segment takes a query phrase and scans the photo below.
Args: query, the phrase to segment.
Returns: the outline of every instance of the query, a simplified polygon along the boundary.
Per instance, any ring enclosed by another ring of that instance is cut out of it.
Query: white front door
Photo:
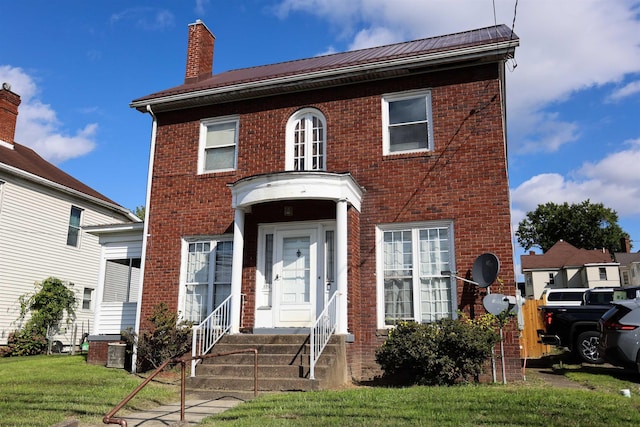
[[[317,267],[317,229],[301,229],[299,230],[285,230],[276,232],[275,236],[273,296],[274,302],[274,323],[276,327],[310,327],[315,320],[316,311]]]

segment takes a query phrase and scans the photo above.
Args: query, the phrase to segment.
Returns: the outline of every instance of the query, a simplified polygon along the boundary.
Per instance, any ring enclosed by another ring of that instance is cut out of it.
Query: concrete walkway
[[[243,402],[243,400],[231,398],[224,398],[215,400],[187,400],[185,403],[185,419],[183,423],[180,423],[180,402],[175,403],[154,408],[147,411],[130,413],[123,416],[116,414],[116,418],[121,417],[127,421],[127,427],[133,427],[137,426],[144,427],[190,426],[198,424],[203,418],[220,413]]]

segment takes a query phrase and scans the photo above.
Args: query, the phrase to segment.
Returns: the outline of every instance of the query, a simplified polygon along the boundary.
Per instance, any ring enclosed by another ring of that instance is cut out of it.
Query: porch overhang
[[[349,173],[309,172],[294,172],[285,172],[252,176],[243,178],[229,185],[232,193],[232,208],[237,209],[243,209],[255,204],[277,201],[310,199],[319,200],[346,201],[359,211],[364,190]]]

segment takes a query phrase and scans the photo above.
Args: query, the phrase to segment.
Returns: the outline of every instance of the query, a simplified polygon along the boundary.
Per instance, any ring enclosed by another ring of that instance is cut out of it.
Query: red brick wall
[[[149,231],[142,311],[143,320],[148,317],[154,305],[164,301],[177,310],[181,237],[232,233],[234,216],[228,184],[246,176],[284,171],[285,158],[285,127],[288,119],[299,107],[315,107],[322,111],[327,121],[327,172],[349,172],[365,190],[360,214],[349,209],[349,328],[357,340],[348,347],[353,376],[359,379],[373,375],[377,370],[373,355],[385,337],[376,325],[375,229],[378,224],[452,219],[454,225],[456,262],[459,275],[464,276],[471,268],[476,257],[485,252],[494,252],[501,261],[500,279],[504,282],[504,293],[515,294],[512,255],[509,198],[502,124],[500,84],[496,64],[405,77],[303,93],[292,94],[159,114],[149,216]],[[382,156],[382,94],[421,88],[431,88],[435,151],[428,153]],[[290,220],[335,218],[335,206],[330,202],[294,202],[294,218],[281,216],[282,203],[256,206],[246,215],[243,291],[247,295],[242,326],[252,328],[255,305],[255,264],[257,223]],[[224,173],[197,175],[199,124],[201,119],[232,114],[240,116],[238,170]],[[483,313],[482,291],[458,281],[458,308],[473,316]],[[511,372],[519,368],[519,346],[516,331],[509,330],[505,348]]]

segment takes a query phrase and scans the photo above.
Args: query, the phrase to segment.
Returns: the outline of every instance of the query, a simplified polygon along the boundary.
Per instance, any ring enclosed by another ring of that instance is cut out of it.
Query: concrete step
[[[218,364],[211,364],[207,365],[197,365],[195,374],[199,377],[209,377],[216,378],[223,377],[246,378],[253,378],[254,374],[254,369],[253,365]],[[264,365],[258,364],[258,378],[308,378],[309,374],[309,365]],[[323,365],[317,364],[315,368],[315,373],[316,377],[323,378],[325,374],[330,368],[328,358],[323,357],[324,361]]]
[[[186,385],[189,395],[193,392],[208,390],[223,391],[250,391],[254,390],[254,378],[245,378],[223,377],[219,378],[201,377],[189,377],[186,381]],[[258,377],[258,389],[260,392],[265,391],[309,391],[321,389],[322,384],[321,380],[311,380],[303,378],[264,378]]]
[[[272,354],[258,353],[258,365],[294,365],[309,366],[309,354],[298,355],[282,354]],[[251,353],[241,353],[215,357],[211,357],[203,360],[201,365],[228,365],[232,364],[239,365],[249,365],[253,366],[255,356]],[[330,355],[335,354],[330,351],[326,351],[316,365],[326,365],[328,362],[328,358],[324,358],[325,354]]]
[[[344,343],[334,339],[325,349],[315,368],[315,380],[309,380],[309,353],[308,336],[300,335],[260,335],[239,334],[224,336],[220,342],[215,345],[210,354],[224,354],[217,357],[207,358],[196,366],[196,376],[187,378],[186,384],[189,395],[206,396],[238,396],[254,391],[254,368],[255,354],[251,353],[225,354],[231,352],[254,348],[258,350],[258,384],[260,392],[301,391],[316,390],[344,383],[342,371],[344,367]],[[245,394],[240,398],[248,398]]]

